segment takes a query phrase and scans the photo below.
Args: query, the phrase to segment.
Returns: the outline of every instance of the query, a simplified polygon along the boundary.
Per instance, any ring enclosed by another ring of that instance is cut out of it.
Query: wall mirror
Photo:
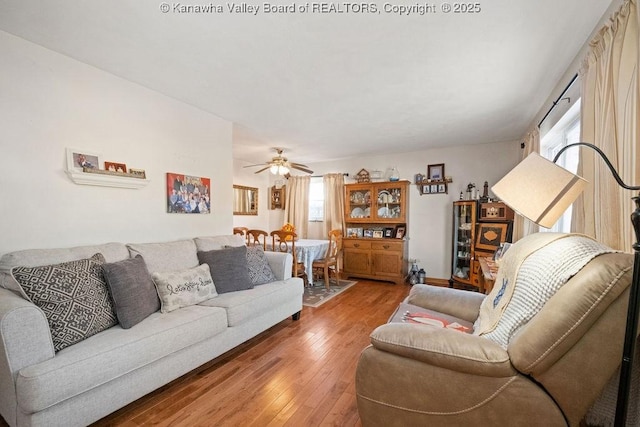
[[[258,188],[237,185],[233,185],[234,192],[233,205],[233,215],[258,215]]]

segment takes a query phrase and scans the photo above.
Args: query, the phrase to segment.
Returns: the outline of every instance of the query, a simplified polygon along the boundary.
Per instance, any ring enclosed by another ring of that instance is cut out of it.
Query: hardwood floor
[[[93,426],[138,426],[151,424],[161,426],[326,426],[360,426],[355,397],[355,368],[361,350],[369,344],[369,332],[386,321],[397,305],[408,293],[410,286],[360,280],[358,284],[317,308],[304,307],[299,321],[286,320],[234,350],[163,387],[97,422]]]

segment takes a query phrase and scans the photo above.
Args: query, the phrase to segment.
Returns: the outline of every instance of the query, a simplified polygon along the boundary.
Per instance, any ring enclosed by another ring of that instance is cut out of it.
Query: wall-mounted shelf
[[[138,189],[143,188],[149,184],[150,180],[142,178],[132,174],[113,174],[91,173],[67,170],[66,173],[74,183],[81,185],[88,185],[112,187]]]
[[[452,182],[452,179],[438,180],[430,180],[424,179],[424,180],[416,182],[420,195],[431,194],[448,194],[448,184]]]

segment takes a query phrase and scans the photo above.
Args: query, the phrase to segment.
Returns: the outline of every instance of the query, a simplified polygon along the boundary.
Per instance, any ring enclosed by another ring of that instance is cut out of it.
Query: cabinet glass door
[[[454,213],[453,224],[454,222],[453,257],[452,274],[457,280],[466,281],[470,281],[473,255],[473,246],[474,232],[473,228],[475,221],[476,210],[475,209],[475,202],[466,203],[457,201],[454,205]]]
[[[371,217],[371,190],[364,187],[360,188],[349,189],[348,194],[348,204],[347,215],[348,219],[363,219]]]
[[[376,210],[375,215],[377,219],[396,219],[403,218],[405,214],[402,210],[402,201],[403,193],[401,187],[391,186],[378,187],[376,190]]]

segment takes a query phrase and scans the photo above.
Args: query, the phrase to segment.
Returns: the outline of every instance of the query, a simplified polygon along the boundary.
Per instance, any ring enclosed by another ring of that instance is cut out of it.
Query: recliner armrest
[[[450,288],[446,288],[427,285],[416,284],[412,288],[405,302],[418,306],[453,316],[473,323],[477,319],[482,301],[487,296],[479,293]]]
[[[377,349],[454,371],[492,377],[510,377],[518,373],[511,363],[507,352],[496,343],[488,339],[454,330],[423,325],[396,323],[389,323],[376,328],[371,335],[371,343]]]

